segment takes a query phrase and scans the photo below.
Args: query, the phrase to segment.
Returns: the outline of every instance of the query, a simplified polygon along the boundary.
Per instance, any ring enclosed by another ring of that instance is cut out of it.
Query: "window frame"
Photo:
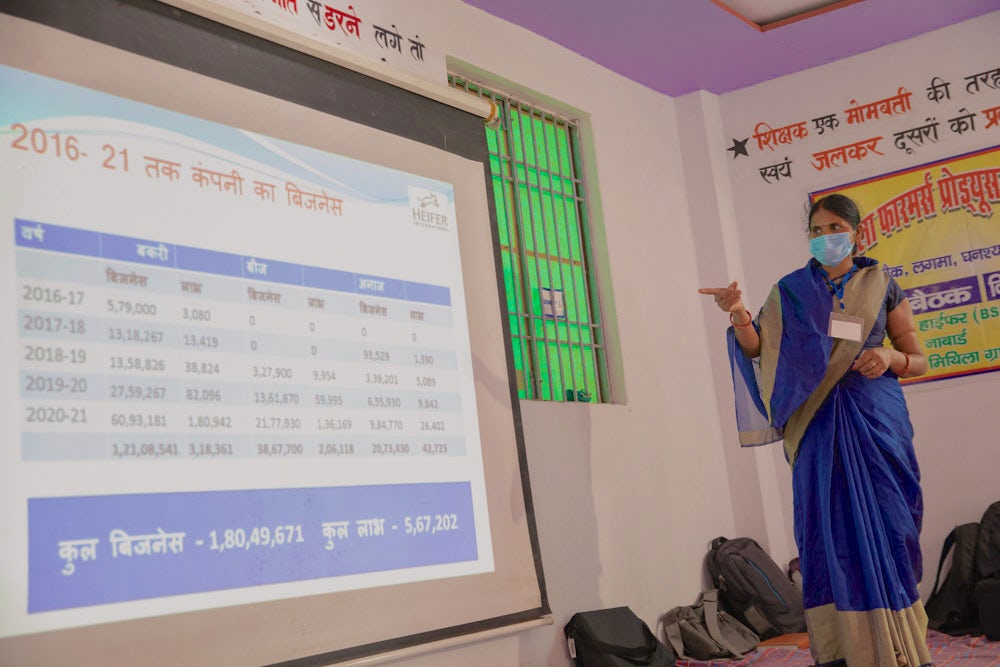
[[[486,99],[497,105],[497,121],[485,129],[503,274],[503,287],[519,398],[524,400],[612,403],[613,397],[601,283],[596,268],[589,190],[586,183],[580,122],[569,116],[538,105],[461,74],[449,72],[448,85]],[[549,309],[542,304],[543,291],[548,291]],[[558,294],[562,294],[562,315],[557,311]]]

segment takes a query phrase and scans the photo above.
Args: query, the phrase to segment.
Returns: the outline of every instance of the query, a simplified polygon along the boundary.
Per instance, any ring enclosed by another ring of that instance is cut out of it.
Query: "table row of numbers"
[[[312,458],[417,457],[459,457],[467,454],[464,437],[439,434],[423,436],[353,435],[329,436],[302,434],[279,437],[242,434],[220,435],[204,437],[173,433],[153,434],[146,432],[104,433],[74,433],[70,439],[64,434],[25,432],[22,436],[22,459],[31,461],[112,459],[139,461],[185,460],[288,459]]]
[[[67,274],[61,262],[77,263],[94,261],[76,258],[59,258],[60,265],[54,265],[51,255],[20,250],[17,257],[19,282],[18,302],[21,307],[49,310],[65,315],[108,315],[139,319],[166,318],[172,320],[235,327],[246,323],[248,310],[260,317],[274,316],[293,319],[312,318],[317,322],[344,320],[364,320],[388,324],[416,324],[424,327],[450,330],[454,326],[452,310],[448,305],[415,302],[374,295],[346,294],[298,287],[278,286],[265,282],[225,277],[207,277],[196,274],[190,276],[174,271],[165,271],[170,283],[169,289],[159,290],[122,284],[94,285]],[[280,319],[272,321],[280,326]]]
[[[182,429],[188,432],[289,432],[304,433],[331,432],[361,433],[376,432],[413,433],[423,432],[460,433],[463,426],[459,412],[445,412],[435,409],[412,410],[390,409],[310,409],[219,406],[126,406],[108,402],[80,403],[61,401],[44,403],[27,403],[23,406],[22,425],[25,431],[64,432],[68,429],[77,432],[139,429],[150,432],[163,432],[173,429]]]
[[[100,375],[124,375],[115,382],[110,378],[101,382],[101,387],[116,384],[158,384],[167,378],[241,383],[258,388],[296,384],[313,386],[386,387],[396,390],[416,389],[434,392],[457,391],[458,382],[457,371],[419,367],[396,367],[387,363],[367,362],[332,362],[322,359],[309,360],[268,356],[260,358],[233,354],[193,354],[189,351],[162,350],[157,353],[127,351],[111,345],[77,346],[21,343],[21,367],[24,375],[41,378],[52,377],[52,382],[41,381],[22,385],[24,391],[63,393],[67,391],[78,393],[87,392]],[[85,386],[79,382],[80,377],[90,377]]]
[[[67,315],[52,311],[19,309],[19,335],[23,341],[65,346],[92,343],[110,344],[127,349],[180,349],[195,351],[250,354],[382,363],[410,366],[453,368],[458,364],[455,352],[448,348],[448,333],[434,328],[421,328],[388,323],[349,323],[324,328],[304,319],[296,325],[291,318],[275,318],[285,329],[295,325],[300,333],[266,331],[256,326],[258,319],[249,315],[245,328],[231,329],[195,323],[173,323],[160,319],[146,321],[113,317]]]
[[[64,374],[26,370],[21,373],[21,397],[27,401],[110,401],[133,405],[156,405],[177,403],[214,406],[218,405],[235,406],[251,405],[262,407],[373,409],[461,411],[461,401],[458,392],[441,391],[436,376],[413,376],[413,385],[420,390],[406,391],[396,387],[374,390],[361,388],[290,384],[280,386],[207,380],[199,382],[174,378],[136,377],[124,375]],[[336,374],[331,371],[314,371],[312,379],[319,383],[325,378],[336,381]]]

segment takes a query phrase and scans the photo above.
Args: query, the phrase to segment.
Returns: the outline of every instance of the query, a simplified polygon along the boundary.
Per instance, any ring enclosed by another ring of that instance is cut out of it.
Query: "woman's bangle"
[[[906,361],[904,366],[898,374],[899,377],[905,376],[910,368],[911,361],[910,354],[903,352]]]
[[[749,312],[745,310],[750,318],[747,323],[742,325],[736,324],[733,318],[733,313],[731,312],[729,316],[730,321],[733,326],[738,329],[750,327],[752,323],[752,317]]]

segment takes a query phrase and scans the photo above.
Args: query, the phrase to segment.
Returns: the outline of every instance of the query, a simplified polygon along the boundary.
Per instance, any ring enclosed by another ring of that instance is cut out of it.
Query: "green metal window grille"
[[[505,293],[519,398],[554,401],[609,402],[610,397],[600,303],[591,255],[586,192],[581,165],[578,125],[575,121],[512,98],[456,76],[449,76],[450,85],[493,101],[498,107],[500,125],[486,130],[499,235]]]

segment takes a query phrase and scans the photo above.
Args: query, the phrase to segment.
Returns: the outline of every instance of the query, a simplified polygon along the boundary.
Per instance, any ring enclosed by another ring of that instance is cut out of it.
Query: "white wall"
[[[598,239],[606,259],[601,268],[611,289],[607,293],[621,353],[616,363],[625,383],[614,388],[628,402],[612,405],[522,402],[524,429],[544,570],[555,626],[400,664],[445,666],[490,665],[569,665],[561,628],[575,611],[627,604],[653,627],[659,614],[676,605],[692,603],[702,587],[702,562],[709,540],[721,534],[732,536],[735,531],[713,380],[707,373],[710,343],[704,334],[691,220],[688,214],[675,105],[670,99],[627,80],[530,33],[456,1],[443,3],[437,19],[448,24],[446,50],[456,71],[495,82],[516,82],[515,90],[542,106],[557,99],[561,110],[582,120],[591,160],[586,175],[596,200]]]
[[[617,396],[628,399],[615,405],[521,403],[544,570],[556,625],[397,663],[409,667],[494,666],[568,666],[561,627],[575,611],[627,604],[653,627],[659,614],[675,605],[690,603],[702,587],[702,560],[709,540],[718,535],[752,535],[783,564],[795,555],[791,527],[790,475],[779,447],[739,450],[732,413],[732,391],[723,346],[724,317],[695,293],[697,286],[741,279],[752,307],[759,306],[773,280],[806,262],[803,207],[807,192],[999,143],[1000,130],[951,138],[912,157],[887,153],[886,159],[824,174],[806,167],[807,153],[795,154],[795,178],[767,186],[756,168],[786,158],[785,153],[734,159],[726,148],[763,120],[775,127],[843,110],[852,98],[869,101],[889,96],[902,84],[913,92],[914,118],[924,119],[923,91],[933,75],[954,81],[953,95],[964,76],[997,66],[994,35],[1000,34],[1000,12],[847,60],[721,96],[698,93],[674,100],[645,89],[530,33],[453,0],[428,8],[441,23],[453,71],[505,86],[539,105],[551,104],[581,119],[591,160],[586,173],[595,202],[597,236],[619,352]],[[907,388],[924,478],[926,514],[923,544],[930,570],[945,533],[955,522],[973,520],[998,493],[998,411],[990,411],[1000,378],[994,374]],[[983,94],[980,109],[1000,102]]]

